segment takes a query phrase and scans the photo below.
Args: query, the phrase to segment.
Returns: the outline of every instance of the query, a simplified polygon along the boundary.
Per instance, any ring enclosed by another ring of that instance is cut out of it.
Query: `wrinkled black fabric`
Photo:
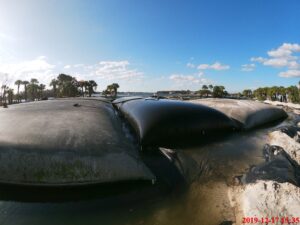
[[[176,100],[171,100],[149,98],[145,99],[137,99],[115,104],[122,114],[129,122],[136,132],[142,145],[166,147],[175,147],[193,142],[204,141],[217,136],[228,133],[236,128],[235,123],[224,114],[214,109],[209,107]]]
[[[300,128],[296,126],[282,126],[284,127],[279,127],[281,128],[277,129],[283,133],[287,134],[289,137],[294,138],[296,137],[297,140],[295,140],[299,142],[299,140],[298,133],[296,132],[300,131]]]
[[[88,183],[105,183],[132,180],[150,180],[155,178],[139,157],[139,148],[127,138],[123,130],[121,121],[111,104],[97,100],[69,99],[45,101],[11,105],[6,109],[0,108],[0,182],[6,182],[26,184],[64,184],[68,185]]]
[[[264,148],[263,152],[265,159],[265,163],[257,166],[252,167],[249,172],[242,177],[242,182],[247,183],[253,183],[257,180],[271,180],[282,183],[285,182],[289,182],[295,185],[300,186],[300,167],[295,160],[292,159],[284,150],[284,149],[278,146],[270,145],[266,144]]]

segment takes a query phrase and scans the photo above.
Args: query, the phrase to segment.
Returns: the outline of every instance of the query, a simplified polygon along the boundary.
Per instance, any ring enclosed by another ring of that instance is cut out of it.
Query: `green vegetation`
[[[46,85],[39,82],[37,79],[33,78],[29,81],[16,80],[14,84],[17,86],[17,93],[15,94],[13,89],[4,84],[1,86],[0,93],[0,105],[7,106],[7,104],[19,103],[23,101],[36,101],[48,99],[50,97],[58,98],[69,97],[91,97],[96,90],[98,85],[93,79],[88,81],[82,80],[78,81],[76,78],[66,74],[59,74],[56,79],[52,79],[49,85],[50,89],[46,89]],[[281,86],[265,87],[261,87],[254,90],[248,89],[243,90],[241,93],[229,94],[226,90],[224,86],[213,85],[209,85],[203,85],[201,89],[195,92],[185,91],[187,95],[194,95],[202,97],[206,97],[223,98],[223,97],[255,99],[262,101],[267,100],[285,102],[300,103],[300,89],[296,86],[285,87]],[[108,85],[106,89],[102,91],[102,95],[109,96],[114,98],[117,97],[117,92],[120,85],[116,83]],[[20,90],[23,84],[23,89],[21,92]],[[179,92],[183,94],[184,90]]]
[[[210,84],[211,85],[203,85],[201,90],[197,91],[196,93],[200,95],[202,97],[207,97],[211,96],[212,97],[216,97],[220,98],[224,97],[228,95],[228,92],[226,91],[224,86],[214,86]]]
[[[201,89],[199,91],[195,92],[196,95],[200,95],[200,97],[214,97],[218,98],[227,97],[241,98],[256,99],[262,101],[267,100],[285,102],[300,103],[300,91],[298,87],[296,86],[282,87],[284,86],[262,87],[258,88],[254,90],[248,89],[243,90],[241,93],[231,94],[230,94],[226,91],[224,86],[203,85]],[[299,85],[300,87],[300,83],[299,81]]]
[[[253,97],[253,93],[251,89],[245,89],[242,94],[242,96],[246,97],[247,98],[252,98]]]
[[[107,86],[106,90],[105,90],[101,93],[105,96],[109,95],[113,97],[116,97],[117,95],[117,90],[119,87],[120,86],[116,83],[114,83],[112,84]]]
[[[271,87],[267,87],[259,88],[253,91],[253,95],[250,97],[243,94],[246,97],[251,98],[255,98],[262,101],[267,100],[285,102],[300,103],[300,94],[299,89],[295,86],[290,86],[286,88],[282,86],[275,86]]]
[[[45,100],[51,97],[57,98],[70,97],[80,97],[78,96],[87,97],[91,97],[96,90],[98,85],[93,79],[88,81],[82,80],[78,81],[76,78],[66,74],[59,74],[56,79],[52,79],[49,85],[50,89],[46,89],[46,85],[41,83],[35,78],[30,79],[30,81],[24,80],[18,80],[14,83],[17,87],[17,93],[15,94],[13,89],[6,85],[5,84],[1,86],[0,101],[0,105],[2,104],[5,108],[8,104],[19,103],[23,101],[34,101]],[[116,97],[119,86],[116,82],[108,86],[102,93],[106,96]],[[20,91],[20,86],[21,88],[23,84],[23,91]]]
[[[98,85],[94,80],[85,81],[83,80],[77,81],[76,78],[66,74],[59,74],[56,79],[52,79],[49,85],[50,89],[46,89],[46,85],[41,83],[35,78],[30,79],[30,81],[24,80],[18,80],[13,83],[17,86],[17,93],[15,94],[13,89],[8,86],[4,84],[1,86],[0,101],[0,105],[2,104],[5,108],[8,104],[19,103],[23,101],[34,101],[45,100],[51,97],[57,98],[70,97],[80,97],[78,96],[87,97],[91,97],[96,90]],[[120,86],[116,83],[107,86],[107,88],[104,92],[106,96],[109,95],[115,97],[117,96],[117,90]],[[23,85],[23,91],[19,90]]]

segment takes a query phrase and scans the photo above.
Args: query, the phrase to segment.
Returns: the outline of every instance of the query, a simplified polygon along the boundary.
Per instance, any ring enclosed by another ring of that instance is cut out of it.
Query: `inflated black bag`
[[[209,138],[218,136],[233,130],[235,129],[235,123],[224,114],[212,108],[202,105],[198,105],[186,102],[174,100],[157,99],[153,98],[149,98],[145,99],[137,99],[123,102],[115,103],[117,107],[134,129],[139,137],[140,143],[144,146],[152,146],[175,147],[181,145],[188,145],[193,142],[201,142]]]
[[[230,99],[218,98],[207,98],[205,99],[201,99],[191,100],[190,102],[197,104],[204,105],[214,108],[220,111],[225,114],[230,118],[237,122],[242,130],[248,130],[259,127],[263,125],[285,119],[289,115],[281,108],[274,106],[255,101],[249,100]]]
[[[65,100],[57,100],[26,103],[11,105],[6,109],[0,107],[0,185],[4,184],[54,186],[78,186],[143,180],[149,182],[156,178],[143,162],[139,154],[139,149],[126,136],[122,128],[122,122],[116,114],[111,104],[97,100],[67,99]]]

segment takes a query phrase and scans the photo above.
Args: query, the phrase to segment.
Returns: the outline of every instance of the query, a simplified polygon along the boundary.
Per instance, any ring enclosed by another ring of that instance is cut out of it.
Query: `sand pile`
[[[243,224],[244,218],[255,218],[259,219],[259,222],[263,218],[268,218],[271,224],[282,224],[281,219],[287,216],[291,222],[293,217],[299,217],[300,207],[300,188],[289,183],[278,183],[274,181],[264,181],[260,180],[255,183],[246,185],[242,187],[240,186],[229,189],[228,194],[231,204],[234,209],[236,220],[236,224]],[[273,223],[271,218],[275,218],[278,217],[278,220]],[[261,221],[256,224],[262,224]]]
[[[299,128],[294,126],[289,127],[282,127],[277,130],[270,133],[269,138],[268,145],[265,146],[264,151],[266,162],[251,168],[249,172],[240,179],[241,185],[231,187],[228,191],[228,195],[231,205],[234,209],[236,217],[236,224],[241,224],[245,217],[256,219],[261,222],[261,218],[268,218],[270,224],[282,224],[282,218],[286,218],[284,223],[287,223],[286,216],[291,223],[295,217],[299,217],[300,207],[300,167],[299,165],[300,159],[299,155],[300,151],[300,147],[298,133]]]

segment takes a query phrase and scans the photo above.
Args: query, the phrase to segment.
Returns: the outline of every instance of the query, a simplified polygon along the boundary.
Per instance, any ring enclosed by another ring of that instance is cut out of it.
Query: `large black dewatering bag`
[[[228,133],[236,128],[236,124],[224,114],[212,108],[202,105],[198,105],[182,101],[161,99],[149,98],[144,99],[134,99],[127,101],[119,101],[114,103],[136,132],[142,145],[147,146],[175,147],[179,145],[187,145],[192,142],[203,141],[210,137],[214,137],[220,134]]]
[[[241,129],[246,130],[256,128],[269,123],[284,119],[287,117],[287,113],[281,108],[255,101],[249,100],[228,99],[210,98],[202,99],[191,100],[190,102],[197,104],[205,105],[216,109],[227,115],[230,118],[236,121],[239,125]]]
[[[122,128],[122,123],[116,114],[111,104],[95,100],[70,99],[68,100],[57,100],[10,105],[7,109],[0,108],[0,183],[35,185],[69,185],[77,185],[100,184],[126,181],[151,180],[156,178],[143,162],[139,154],[139,149],[127,138]]]

